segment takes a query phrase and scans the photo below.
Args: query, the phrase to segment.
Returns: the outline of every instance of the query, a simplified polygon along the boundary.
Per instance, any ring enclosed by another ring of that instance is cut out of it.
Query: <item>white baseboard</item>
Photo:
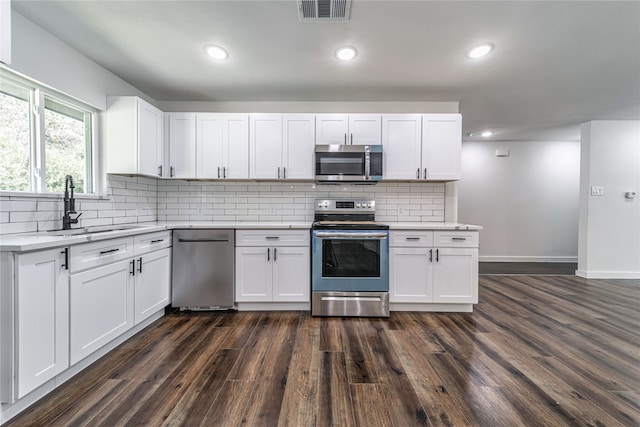
[[[238,302],[237,307],[238,311],[306,311],[310,310],[310,302]]]
[[[640,279],[640,272],[614,271],[596,271],[576,270],[576,276],[589,279]]]
[[[390,305],[390,311],[398,311],[433,312],[473,312],[473,304],[436,303],[392,303]]]
[[[544,262],[567,263],[577,263],[578,259],[577,256],[479,256],[479,262]]]

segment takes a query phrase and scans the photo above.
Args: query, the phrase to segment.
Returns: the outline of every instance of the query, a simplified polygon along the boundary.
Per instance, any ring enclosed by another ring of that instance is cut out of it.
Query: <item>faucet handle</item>
[[[78,214],[75,218],[70,220],[71,223],[76,224],[78,223],[78,219],[82,214],[82,212]]]

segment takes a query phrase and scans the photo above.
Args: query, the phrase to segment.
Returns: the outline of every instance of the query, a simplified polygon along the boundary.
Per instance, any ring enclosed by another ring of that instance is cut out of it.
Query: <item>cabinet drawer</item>
[[[171,231],[161,231],[157,232],[144,234],[134,236],[134,254],[139,255],[153,251],[169,247],[171,246]]]
[[[70,249],[70,272],[73,273],[90,268],[96,267],[124,259],[133,256],[133,237],[128,237],[124,238],[112,239],[89,243],[71,246]]]
[[[433,240],[433,231],[416,231],[409,230],[405,231],[390,231],[390,247],[427,247],[432,246]]]
[[[236,230],[236,246],[308,246],[310,241],[310,230]]]
[[[442,247],[478,247],[478,231],[434,231],[434,239],[433,246]]]

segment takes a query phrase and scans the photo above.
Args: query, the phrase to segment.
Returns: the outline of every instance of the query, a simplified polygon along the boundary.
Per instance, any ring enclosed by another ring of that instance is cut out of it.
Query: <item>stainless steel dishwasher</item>
[[[173,230],[172,306],[176,308],[195,310],[224,310],[234,308],[235,230],[204,229],[200,230],[190,229]]]

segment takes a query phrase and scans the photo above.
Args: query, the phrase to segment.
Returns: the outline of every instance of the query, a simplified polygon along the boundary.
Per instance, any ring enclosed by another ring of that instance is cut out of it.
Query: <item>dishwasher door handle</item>
[[[229,239],[205,239],[207,238],[199,239],[187,239],[179,238],[178,241],[182,243],[187,243],[216,242],[229,242]]]

